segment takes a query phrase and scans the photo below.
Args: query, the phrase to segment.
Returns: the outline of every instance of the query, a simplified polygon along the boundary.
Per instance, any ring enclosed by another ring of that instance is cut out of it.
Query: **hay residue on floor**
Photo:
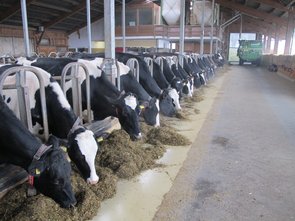
[[[175,131],[176,130],[170,127],[161,127],[159,128],[154,128],[151,130],[149,132],[147,136],[148,139],[147,140],[148,143],[152,144],[156,143],[160,141],[162,144],[174,146],[188,145],[192,143],[187,138],[180,134]]]
[[[149,148],[143,148],[143,142],[141,141],[134,142],[130,140],[129,135],[123,130],[114,131],[106,141],[102,143],[101,148],[102,150],[98,160],[100,166],[110,168],[118,177],[123,178],[130,178],[138,174],[142,171],[149,168],[153,165],[155,160],[163,156],[166,148],[161,145],[157,144]]]

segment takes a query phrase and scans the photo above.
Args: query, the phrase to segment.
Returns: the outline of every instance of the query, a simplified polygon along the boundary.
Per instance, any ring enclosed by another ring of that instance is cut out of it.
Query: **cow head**
[[[164,89],[166,90],[163,90],[160,96],[160,110],[162,114],[169,117],[173,117],[176,113],[175,103],[174,105],[173,102],[173,101],[169,94],[169,89]]]
[[[59,204],[64,208],[68,208],[76,204],[76,200],[72,189],[70,177],[71,169],[70,163],[66,159],[65,155],[59,147],[59,143],[58,139],[52,136],[49,140],[48,145],[53,145],[50,149],[46,151],[38,161],[33,160],[28,170],[29,174],[34,178],[33,184],[36,189],[43,194],[51,198]]]
[[[155,126],[160,126],[159,113],[159,100],[154,97],[150,100],[150,101],[142,103],[140,106],[140,107],[142,110],[142,115],[145,121],[148,125]]]
[[[68,146],[69,144],[68,152],[70,159],[74,162],[83,178],[90,184],[95,184],[98,182],[99,178],[97,175],[95,167],[95,159],[98,148],[97,142],[95,140],[94,135],[92,131],[88,130],[81,126],[77,126],[75,129],[74,126],[68,136]]]
[[[190,79],[186,79],[184,80],[183,81],[183,86],[182,91],[184,95],[188,97],[192,97],[192,89]]]
[[[141,134],[139,126],[139,113],[137,107],[138,104],[137,99],[134,94],[130,93],[126,93],[123,91],[116,100],[113,99],[109,97],[106,97],[109,102],[116,107],[116,114],[122,127],[130,136],[131,140],[141,139]]]

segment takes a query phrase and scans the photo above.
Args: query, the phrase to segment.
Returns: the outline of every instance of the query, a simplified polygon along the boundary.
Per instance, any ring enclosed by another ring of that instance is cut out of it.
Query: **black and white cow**
[[[10,163],[21,167],[27,171],[30,176],[31,184],[40,192],[56,201],[61,207],[68,208],[75,205],[76,201],[74,193],[73,193],[70,179],[71,167],[59,145],[57,138],[51,137],[46,145],[42,144],[36,137],[31,134],[8,107],[0,95],[0,163]]]
[[[201,69],[199,65],[197,63],[195,59],[191,57],[188,57],[187,61],[185,58],[184,63],[184,68],[187,72],[191,73],[194,77],[194,85],[197,89],[198,88],[202,85],[206,85],[205,74],[205,70]]]
[[[39,67],[49,72],[53,76],[60,76],[65,65],[72,62],[79,62],[85,65],[90,75],[90,91],[91,109],[93,113],[94,120],[102,120],[109,116],[117,117],[122,127],[130,136],[133,140],[141,138],[138,116],[139,112],[137,108],[137,98],[131,93],[121,93],[107,78],[105,73],[99,69],[97,64],[101,64],[103,60],[102,58],[96,58],[92,60],[61,58],[40,58],[31,64],[32,66]],[[87,110],[86,95],[86,84],[85,77],[81,68],[79,68],[80,74],[82,97],[82,106],[83,110]],[[67,97],[70,102],[72,101],[72,91],[70,82],[68,82]]]
[[[172,88],[168,88],[161,90],[155,81],[152,77],[150,72],[143,58],[139,56],[131,54],[125,53],[116,53],[116,57],[121,63],[122,61],[125,65],[130,58],[134,58],[138,60],[139,64],[139,73],[140,83],[147,93],[152,97],[156,97],[160,102],[159,104],[161,113],[166,116],[175,116],[176,110],[180,108],[179,101],[179,96],[177,92]],[[73,54],[74,58],[94,59],[99,57],[102,58],[105,56],[101,53],[96,54]]]
[[[72,161],[74,162],[82,176],[88,183],[93,184],[97,183],[99,178],[98,178],[95,167],[95,158],[98,148],[98,146],[95,140],[93,132],[87,129],[81,125],[77,117],[74,113],[69,103],[63,93],[58,83],[52,78],[50,74],[42,69],[35,67],[43,76],[45,87],[47,112],[49,131],[52,134],[63,139],[67,139],[68,154]],[[30,106],[31,110],[34,134],[40,135],[40,129],[42,128],[43,118],[41,110],[40,89],[39,83],[37,77],[32,72],[26,71],[26,81],[28,85],[29,91]],[[7,97],[6,101],[9,107],[15,112],[19,111],[17,99],[17,95],[15,90],[6,90],[2,93]],[[10,84],[15,82],[15,75],[6,77],[5,84]],[[0,68],[0,75],[7,69],[13,66],[18,66],[16,65],[6,65],[1,67]]]
[[[155,126],[160,126],[160,120],[159,113],[160,109],[159,104],[159,100],[154,97],[152,98],[139,83],[136,79],[128,66],[118,61],[120,73],[120,82],[121,90],[122,90],[136,94],[138,99],[141,110],[141,114],[148,125]]]
[[[174,90],[171,88],[167,88],[163,90],[158,86],[156,82],[151,75],[147,65],[142,57],[136,55],[124,53],[116,53],[116,58],[117,56],[118,60],[126,64],[127,62],[130,58],[136,58],[139,64],[139,77],[140,83],[150,96],[155,97],[157,97],[160,101],[160,112],[164,114],[163,115],[171,117],[175,115],[177,109],[181,109],[179,102],[179,96],[176,90]]]

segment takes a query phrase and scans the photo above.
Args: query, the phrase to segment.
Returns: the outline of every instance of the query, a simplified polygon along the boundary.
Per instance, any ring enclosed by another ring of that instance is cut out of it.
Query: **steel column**
[[[125,0],[122,0],[122,44],[124,54],[126,51],[126,34],[125,30],[126,32],[125,16],[126,12],[125,7],[126,9],[125,4]]]
[[[202,0],[202,10],[201,25],[201,33],[200,52],[201,56],[204,52],[204,20],[205,12],[204,14],[205,6],[205,0]]]
[[[184,43],[185,27],[185,0],[181,0],[181,5],[180,22],[180,29],[179,46],[179,62],[182,67],[183,65],[183,61],[184,47]]]
[[[108,77],[115,86],[115,70],[116,72],[115,63],[115,13],[114,15],[115,7],[114,0],[104,0],[104,27],[105,47],[105,72],[108,76]]]
[[[90,12],[91,14],[90,9],[90,0],[86,0],[87,12],[87,26],[88,42],[88,53],[92,53],[92,43],[91,28],[91,16]]]
[[[240,27],[239,40],[243,39],[242,38],[242,27],[243,29],[242,21],[243,23],[242,14],[240,17]]]
[[[212,10],[211,8],[212,12],[212,16],[211,27],[211,33],[210,48],[210,54],[212,54],[213,50],[213,30],[215,15],[214,17],[214,12],[215,0],[212,0]]]
[[[21,10],[22,16],[23,30],[24,36],[25,50],[26,56],[30,57],[30,52],[29,35],[28,28],[27,13],[26,4],[26,0],[21,0]]]

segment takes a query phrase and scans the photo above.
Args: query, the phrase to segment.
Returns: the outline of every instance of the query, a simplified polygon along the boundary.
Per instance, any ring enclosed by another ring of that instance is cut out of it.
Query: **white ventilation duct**
[[[202,1],[195,1],[193,2],[192,11],[191,20],[191,24],[196,24],[201,25],[202,17]],[[212,5],[211,1],[205,1],[204,12],[204,22],[205,26],[207,25],[211,25],[212,15]]]
[[[162,0],[162,15],[164,19],[168,25],[174,25],[178,23],[180,16],[181,0]]]

